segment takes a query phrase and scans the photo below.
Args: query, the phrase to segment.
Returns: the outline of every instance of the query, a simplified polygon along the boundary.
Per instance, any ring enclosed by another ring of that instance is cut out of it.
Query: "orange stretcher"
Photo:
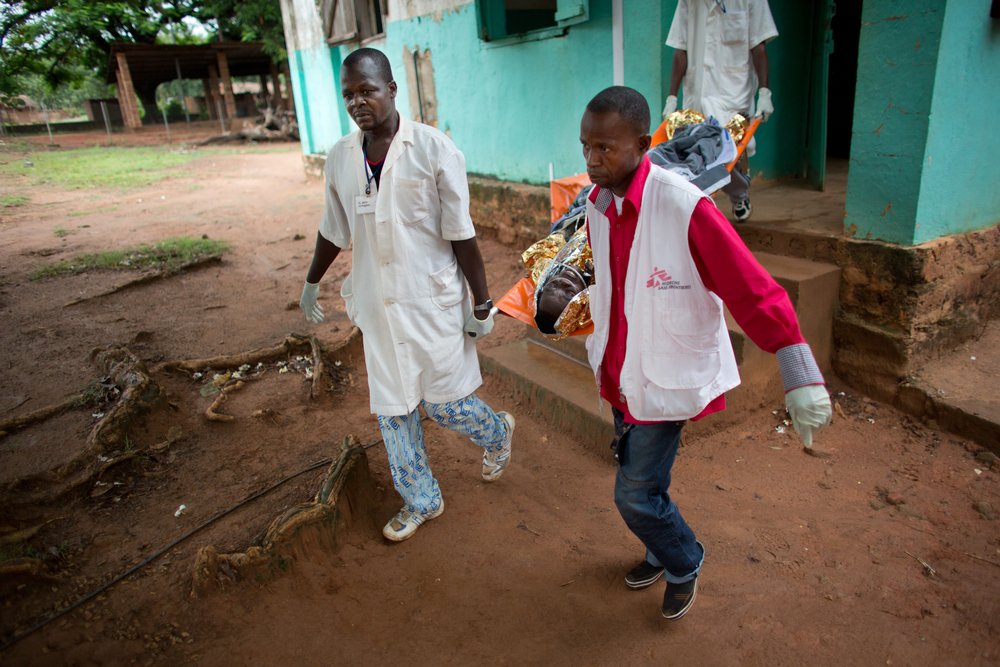
[[[532,327],[536,327],[534,320],[534,301],[535,285],[531,278],[525,277],[520,280],[502,297],[495,304],[499,311]],[[550,193],[552,222],[555,222],[568,207],[575,197],[577,192],[590,182],[585,173],[560,179],[553,180],[550,184]],[[731,172],[744,153],[747,146],[761,123],[761,119],[758,115],[749,122],[737,147],[736,157],[726,165],[727,171]],[[652,136],[651,148],[667,140],[666,121],[660,124]],[[592,322],[586,326],[575,330],[570,336],[586,335],[593,333],[594,327]]]

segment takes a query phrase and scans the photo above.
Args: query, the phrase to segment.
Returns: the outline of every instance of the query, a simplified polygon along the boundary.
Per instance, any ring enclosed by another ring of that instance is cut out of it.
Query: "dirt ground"
[[[639,592],[626,589],[622,576],[643,554],[613,507],[613,460],[595,455],[532,416],[532,405],[517,402],[487,377],[481,396],[518,417],[512,466],[498,483],[481,482],[478,449],[448,431],[427,427],[431,460],[447,500],[447,511],[404,544],[387,544],[378,530],[398,507],[381,444],[368,450],[377,501],[332,548],[304,547],[284,572],[266,580],[240,582],[220,592],[191,596],[194,554],[206,544],[224,551],[244,550],[277,514],[315,495],[323,469],[303,474],[191,536],[126,579],[25,637],[24,633],[247,496],[334,453],[345,435],[376,442],[378,429],[369,413],[364,366],[338,366],[333,389],[310,401],[306,377],[272,368],[224,404],[235,422],[209,422],[202,414],[214,398],[199,392],[206,379],[152,370],[168,401],[131,425],[122,449],[140,453],[55,501],[24,502],[45,492],[47,475],[80,454],[100,412],[76,408],[0,439],[0,536],[42,525],[25,543],[46,569],[0,576],[0,663],[12,665],[304,665],[405,664],[1000,665],[1000,548],[998,471],[978,446],[927,427],[830,379],[838,409],[833,424],[816,438],[830,458],[805,456],[793,435],[775,430],[780,418],[767,409],[720,433],[685,440],[674,471],[673,495],[708,550],[696,604],[683,620],[670,624],[658,615],[662,584]],[[24,414],[64,400],[99,376],[88,355],[93,348],[122,344],[147,364],[245,351],[277,344],[290,332],[315,333],[329,349],[351,333],[337,289],[349,269],[349,256],[338,259],[321,288],[328,324],[307,326],[296,306],[323,202],[320,183],[305,181],[298,144],[281,147],[201,157],[156,185],[128,192],[66,190],[5,177],[0,195],[26,194],[28,204],[0,209],[0,419]],[[221,263],[68,307],[128,279],[122,273],[94,273],[32,282],[28,276],[44,262],[176,236],[206,236],[232,244]],[[517,249],[483,237],[480,242],[495,297],[520,277]],[[523,325],[507,319],[481,345],[497,345],[524,335]],[[57,138],[62,148],[104,141],[103,134]],[[149,131],[125,141],[154,144],[165,138]],[[0,160],[24,158],[6,149]]]

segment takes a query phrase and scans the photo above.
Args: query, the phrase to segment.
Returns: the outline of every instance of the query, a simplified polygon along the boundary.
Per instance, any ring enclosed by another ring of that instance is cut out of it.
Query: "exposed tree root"
[[[36,423],[44,421],[69,409],[79,406],[84,397],[80,394],[71,397],[58,404],[45,407],[27,414],[5,420],[0,423],[0,437],[4,436]]]
[[[128,428],[133,421],[153,408],[161,401],[163,394],[158,384],[152,380],[142,361],[125,347],[98,348],[91,353],[91,360],[107,379],[122,390],[117,401],[93,427],[83,448],[73,459],[55,469],[22,478],[8,487],[9,498],[19,503],[51,502],[89,482],[109,468],[136,455],[136,450],[126,446]]]
[[[325,371],[321,346],[315,336],[310,335],[309,339],[313,363],[313,372],[312,383],[310,391],[310,398],[315,399],[320,393],[322,389],[322,379]]]
[[[288,568],[289,564],[300,557],[314,558],[316,549],[329,552],[335,550],[343,531],[358,523],[373,525],[374,489],[365,451],[351,435],[342,442],[339,455],[332,463],[313,501],[289,508],[274,519],[264,533],[244,552],[221,554],[212,546],[202,547],[197,554],[193,570],[192,595],[201,596],[244,580],[263,582]]]
[[[285,357],[294,350],[310,345],[309,337],[293,333],[286,336],[282,342],[272,347],[258,349],[242,353],[194,359],[169,361],[154,367],[154,372],[179,370],[190,373],[212,369],[220,369],[237,368],[243,365],[274,361]]]
[[[241,389],[244,385],[244,381],[238,381],[225,386],[219,391],[218,395],[211,405],[205,412],[206,418],[211,421],[230,422],[235,421],[235,417],[228,415],[216,412],[227,399],[228,394]]]
[[[64,304],[64,308],[89,301],[101,298],[135,287],[171,277],[180,273],[212,263],[221,262],[222,254],[213,254],[194,259],[170,270],[145,274],[139,277],[119,285],[109,290],[93,295],[78,298]]]
[[[59,519],[60,518],[53,518],[31,527],[19,530],[3,533],[0,537],[0,546],[8,546],[14,544],[22,543],[26,542],[36,535],[43,527]]]
[[[141,360],[125,347],[112,347],[93,350],[91,360],[101,372],[102,384],[120,390],[117,400],[91,429],[84,446],[73,459],[57,468],[24,477],[9,484],[0,491],[0,499],[13,506],[52,502],[85,485],[90,485],[109,469],[133,458],[144,451],[128,440],[129,427],[134,421],[160,404],[164,394]],[[284,358],[293,351],[308,347],[312,356],[313,370],[310,398],[318,396],[322,390],[325,372],[324,351],[315,336],[289,334],[279,345],[239,354],[164,363],[156,367],[157,371],[179,370],[192,372],[210,369],[238,368],[243,365]],[[37,423],[86,402],[84,393],[60,403],[17,418],[9,419],[0,424],[0,435]],[[354,329],[331,353],[337,355],[338,361],[350,362],[361,356],[361,337],[358,329]],[[222,388],[211,407],[205,413],[207,419],[214,421],[234,421],[234,417],[218,412],[229,393],[243,386],[243,382],[234,382]],[[95,498],[112,489],[102,485],[93,489]]]
[[[21,576],[26,575],[51,581],[60,579],[48,573],[45,563],[40,559],[24,557],[19,557],[0,562],[0,577]]]
[[[191,373],[213,369],[218,370],[236,368],[241,366],[274,361],[287,357],[292,352],[308,346],[312,357],[313,368],[310,398],[315,398],[322,393],[326,367],[322,346],[315,336],[291,333],[280,344],[267,348],[261,348],[243,353],[195,359],[168,361],[153,368],[154,372],[167,371],[181,371]],[[361,339],[360,329],[353,328],[346,338],[333,350],[328,353],[352,360],[360,355]]]

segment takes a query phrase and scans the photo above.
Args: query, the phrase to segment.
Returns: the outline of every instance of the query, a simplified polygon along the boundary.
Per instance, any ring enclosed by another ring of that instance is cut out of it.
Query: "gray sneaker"
[[[510,462],[512,439],[515,426],[515,418],[507,412],[498,412],[497,416],[506,424],[506,434],[503,443],[500,448],[493,452],[486,452],[483,459],[482,476],[485,481],[492,482],[500,477]]]

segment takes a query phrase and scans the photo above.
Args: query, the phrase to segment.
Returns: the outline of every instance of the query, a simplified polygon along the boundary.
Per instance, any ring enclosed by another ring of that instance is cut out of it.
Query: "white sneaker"
[[[752,207],[749,199],[739,202],[733,205],[733,212],[735,220],[740,223],[745,222],[749,219],[752,213]]]
[[[510,462],[512,439],[515,426],[515,420],[513,416],[506,412],[498,412],[497,416],[503,420],[507,428],[505,438],[501,447],[493,453],[485,452],[483,460],[482,476],[485,481],[494,481],[500,477]]]
[[[412,536],[420,525],[429,520],[440,516],[444,510],[444,502],[442,498],[438,508],[428,513],[421,514],[411,512],[405,508],[399,511],[396,516],[386,524],[382,531],[384,536],[391,541],[400,542]]]

